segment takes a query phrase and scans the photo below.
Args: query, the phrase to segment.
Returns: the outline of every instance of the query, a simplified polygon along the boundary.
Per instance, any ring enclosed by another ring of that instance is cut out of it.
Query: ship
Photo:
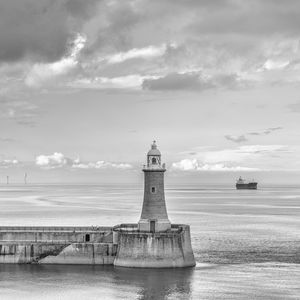
[[[258,183],[253,180],[251,181],[247,181],[245,180],[240,176],[236,183],[236,189],[257,189],[257,185]]]

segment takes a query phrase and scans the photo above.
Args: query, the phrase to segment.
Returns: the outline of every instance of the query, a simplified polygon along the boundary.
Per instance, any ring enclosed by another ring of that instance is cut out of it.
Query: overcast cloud
[[[132,0],[117,1],[113,0],[0,0],[0,128],[4,128],[0,141],[3,159],[10,160],[15,157],[20,161],[34,162],[39,153],[55,153],[41,157],[49,162],[42,168],[55,169],[124,169],[143,161],[143,151],[153,139],[158,139],[166,153],[169,165],[176,164],[178,170],[186,169],[239,171],[273,169],[300,169],[300,162],[296,151],[272,151],[264,159],[240,161],[242,154],[258,158],[241,147],[255,145],[259,150],[279,144],[290,149],[298,149],[299,133],[299,111],[300,55],[300,2],[296,0],[283,1],[275,0],[164,0],[160,1]],[[218,150],[203,157],[184,155],[196,148],[208,146]],[[215,155],[232,155],[232,160],[205,161]],[[84,162],[77,163],[67,157],[76,157],[78,152],[84,157]],[[10,162],[1,163],[7,169]],[[64,153],[61,162],[58,153]]]
[[[62,72],[61,67],[53,65],[51,77],[44,74],[43,84],[47,85],[47,79],[51,81],[54,77],[69,74],[63,78],[65,83],[84,77],[87,84],[99,77],[108,78],[130,75],[143,76],[155,76],[157,79],[146,79],[140,84],[141,88],[157,90],[201,89],[225,87],[247,86],[251,83],[257,84],[263,80],[269,82],[270,78],[265,73],[284,69],[290,73],[290,80],[297,80],[300,59],[299,52],[300,5],[298,1],[283,2],[274,0],[262,1],[256,0],[249,2],[239,0],[217,1],[174,1],[166,0],[157,2],[141,0],[135,1],[118,1],[40,0],[9,1],[1,0],[0,5],[0,60],[1,64],[17,62],[23,64],[15,76],[27,76],[25,83],[32,83],[32,78],[36,72],[47,74],[46,66],[36,65],[43,63],[62,63],[63,59],[69,63]],[[70,61],[78,35],[85,39],[83,47],[79,50],[73,63],[78,67],[75,74]],[[34,64],[32,70],[28,63],[29,61]],[[130,64],[122,64],[130,59]],[[118,64],[117,68],[109,64]]]

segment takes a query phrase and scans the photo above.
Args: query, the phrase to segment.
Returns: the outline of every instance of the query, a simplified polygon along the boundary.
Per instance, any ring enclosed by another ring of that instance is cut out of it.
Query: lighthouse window
[[[152,164],[156,164],[156,158],[152,158]]]
[[[152,193],[156,193],[156,188],[155,187],[151,187],[151,191]]]

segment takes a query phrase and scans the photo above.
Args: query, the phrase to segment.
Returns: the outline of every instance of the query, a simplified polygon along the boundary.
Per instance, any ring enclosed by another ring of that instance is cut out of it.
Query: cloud
[[[268,128],[268,130],[273,131],[275,131],[283,129],[283,127],[279,126],[278,127],[274,127]]]
[[[58,61],[51,63],[39,63],[34,65],[28,73],[25,79],[26,84],[31,87],[35,87],[39,86],[44,83],[49,83],[52,79],[56,79],[62,76],[67,74],[75,68],[78,64],[78,56],[85,45],[86,41],[85,37],[78,35],[74,41],[71,49],[69,54]]]
[[[250,135],[254,135],[258,136],[263,135],[267,135],[275,131],[281,130],[284,128],[280,126],[277,127],[274,127],[268,128],[264,130],[255,132],[250,132],[246,134]]]
[[[282,69],[288,66],[289,65],[289,61],[276,61],[269,59],[268,59],[263,66],[266,70],[273,70]]]
[[[118,6],[113,0],[109,7],[105,1],[98,21],[94,21],[96,29],[86,33],[89,41],[84,52],[91,56],[96,55],[114,64],[127,63],[122,66],[118,65],[118,69],[106,66],[97,67],[97,76],[92,72],[94,77],[112,77],[105,73],[118,72],[126,77],[126,71],[143,76],[147,75],[155,78],[145,79],[142,85],[143,89],[164,91],[177,90],[188,90],[199,91],[207,89],[229,88],[233,89],[272,83],[274,79],[274,71],[279,73],[275,76],[280,81],[287,79],[281,72],[290,67],[292,62],[299,61],[299,12],[300,4],[293,0],[289,6],[281,4],[277,1],[266,1],[262,2],[257,0],[250,4],[242,1],[214,1],[214,5],[206,1],[162,1],[158,3],[141,0],[125,2]],[[288,76],[290,81],[300,81],[296,70]],[[133,58],[141,58],[138,65]],[[96,39],[92,35],[96,30],[98,34]],[[120,74],[114,74],[114,77],[120,77]],[[255,25],[250,20],[256,20]]]
[[[232,171],[236,172],[237,171],[256,171],[260,169],[254,168],[245,167],[237,166],[233,166],[227,165],[223,163],[211,164],[205,164],[195,159],[185,159],[171,165],[174,170],[187,171]]]
[[[0,168],[9,168],[15,166],[17,166],[19,163],[20,162],[16,159],[3,159],[5,160],[1,160],[0,163]]]
[[[143,89],[154,90],[174,90],[195,89],[206,89],[210,86],[203,81],[199,78],[199,74],[195,73],[186,73],[184,74],[173,73],[166,75],[166,76],[155,79],[146,79],[144,80],[142,85]]]
[[[247,141],[246,137],[245,136],[245,135],[236,136],[232,135],[225,135],[225,138],[228,140],[232,141],[236,143],[238,143]]]
[[[245,136],[249,135],[254,136],[268,135],[275,131],[281,130],[284,128],[280,126],[276,126],[278,127],[272,127],[265,129],[261,131],[255,132],[249,132],[245,134],[239,135],[227,135],[223,136],[228,140],[237,143],[245,142],[248,141],[247,137]]]
[[[36,165],[45,169],[54,169],[58,168],[67,167],[75,169],[120,169],[124,170],[133,168],[130,164],[126,163],[115,163],[102,161],[90,162],[81,162],[79,158],[75,159],[68,158],[63,153],[56,152],[51,155],[41,155],[37,156],[35,161]]]
[[[125,52],[132,48],[139,48],[133,46],[134,42],[132,37],[134,28],[143,22],[142,20],[145,15],[144,6],[144,1],[139,2],[133,1],[99,1],[97,13],[86,25],[84,29],[89,41],[89,45],[85,50],[86,57],[92,57],[96,54],[103,53],[110,54],[114,52]],[[143,7],[136,7],[141,5]]]
[[[233,34],[248,35],[261,36],[265,37],[279,33],[284,34],[297,34],[300,23],[299,18],[299,10],[300,6],[297,0],[290,1],[288,6],[279,1],[269,1],[269,0],[262,2],[258,0],[254,0],[250,4],[246,4],[242,1],[224,1],[223,5],[220,0],[217,7],[209,7],[204,1],[199,1],[198,9],[201,5],[204,9],[204,18],[200,18],[200,21],[194,23],[192,27],[199,33],[224,34],[232,33]],[[216,22],[217,17],[219,18],[218,22]]]
[[[236,148],[212,151],[203,152],[198,153],[198,157],[199,156],[203,158],[204,162],[208,163],[229,162],[239,162],[246,161],[250,159],[254,159],[263,156],[280,152],[285,152],[289,151],[288,147],[284,145],[246,145],[242,146]]]
[[[272,127],[265,129],[261,131],[255,132],[249,132],[245,134],[241,135],[227,135],[223,136],[228,140],[237,143],[245,142],[248,141],[247,137],[245,136],[249,135],[254,136],[268,135],[275,131],[281,130],[284,128],[280,126],[276,126],[278,127]]]
[[[66,157],[61,153],[57,152],[53,153],[55,154],[49,155],[40,155],[36,157],[36,165],[41,167],[50,168],[59,168],[68,165],[72,165],[72,160]]]
[[[130,59],[141,58],[151,58],[159,56],[161,56],[165,53],[166,49],[166,45],[163,45],[159,47],[150,45],[152,46],[150,46],[142,48],[133,48],[126,52],[122,52],[108,56],[108,57],[104,58],[107,62],[111,64],[120,63]]]
[[[145,79],[142,85],[143,89],[150,90],[203,90],[222,87],[229,88],[234,88],[238,87],[241,83],[236,75],[232,74],[226,74],[211,76],[205,76],[200,72],[188,72],[184,73],[171,73],[164,76],[152,79]]]
[[[83,169],[105,169],[109,168],[122,169],[124,170],[133,168],[131,167],[133,166],[127,163],[114,163],[102,161],[96,161],[98,162],[80,163],[80,162],[72,164],[72,168]]]
[[[196,152],[193,152],[193,158],[187,157],[184,158],[178,162],[173,163],[172,168],[177,170],[190,171],[188,170],[205,171],[248,171],[272,169],[273,165],[278,163],[279,159],[281,163],[282,157],[290,154],[292,150],[288,147],[284,145],[247,145],[234,148],[208,151],[204,150]]]
[[[268,0],[264,1],[254,0],[249,3],[228,0],[218,1],[197,0],[180,1],[176,0],[152,1],[141,0],[137,1],[93,0],[40,0],[0,1],[0,61],[4,74],[1,85],[6,86],[7,78],[13,78],[14,84],[26,84],[27,86],[41,88],[50,83],[53,89],[63,86],[67,89],[76,87],[77,82],[83,83],[76,88],[94,87],[98,82],[122,80],[132,75],[143,79],[139,83],[141,88],[154,91],[187,90],[198,91],[223,88],[235,89],[264,84],[272,84],[275,80],[281,83],[299,82],[299,62],[300,6],[299,1],[290,0],[289,5],[275,1]],[[70,55],[78,36],[85,38],[84,46],[75,58]],[[132,84],[124,84],[124,88],[132,88]]]
[[[276,151],[283,152],[281,151],[285,152],[289,151],[288,146],[284,145],[245,145],[247,146],[242,146],[238,148],[238,152],[243,153],[261,153],[278,152]]]
[[[24,0],[22,1],[14,0],[0,2],[0,42],[1,46],[0,55],[0,62],[12,62],[24,59],[28,59],[36,61],[52,62],[60,59],[65,55],[68,50],[68,43],[74,39],[74,33],[81,29],[85,21],[97,11],[95,8],[97,1],[93,0],[88,0],[83,2],[78,0],[59,0],[55,1],[49,0],[42,0],[38,1],[32,0]]]
[[[141,85],[145,79],[146,78],[151,78],[151,76],[141,76],[137,74],[132,74],[130,75],[110,78],[106,77],[97,77],[93,79],[92,80],[87,78],[83,79],[79,79],[75,82],[71,84],[72,87],[79,88],[102,89],[140,89]]]

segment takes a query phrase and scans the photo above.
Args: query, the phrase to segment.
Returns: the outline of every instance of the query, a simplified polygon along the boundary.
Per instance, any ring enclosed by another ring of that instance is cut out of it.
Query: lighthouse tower
[[[117,248],[117,253],[114,262],[114,266],[144,268],[159,268],[182,267],[190,267],[195,266],[195,261],[191,244],[190,229],[189,225],[181,224],[171,224],[168,218],[164,193],[164,180],[165,166],[161,161],[161,154],[157,147],[155,140],[147,154],[147,164],[143,167],[144,177],[144,195],[142,211],[140,219],[137,224],[121,224],[113,227],[113,242]]]
[[[161,153],[157,148],[156,141],[154,141],[150,149],[147,154],[147,165],[145,165],[143,169],[144,175],[144,196],[142,212],[141,217],[138,223],[138,228],[140,231],[153,232],[151,233],[166,231],[171,229],[171,224],[168,217],[165,200],[164,191],[164,180],[165,164],[162,164],[161,159]]]

